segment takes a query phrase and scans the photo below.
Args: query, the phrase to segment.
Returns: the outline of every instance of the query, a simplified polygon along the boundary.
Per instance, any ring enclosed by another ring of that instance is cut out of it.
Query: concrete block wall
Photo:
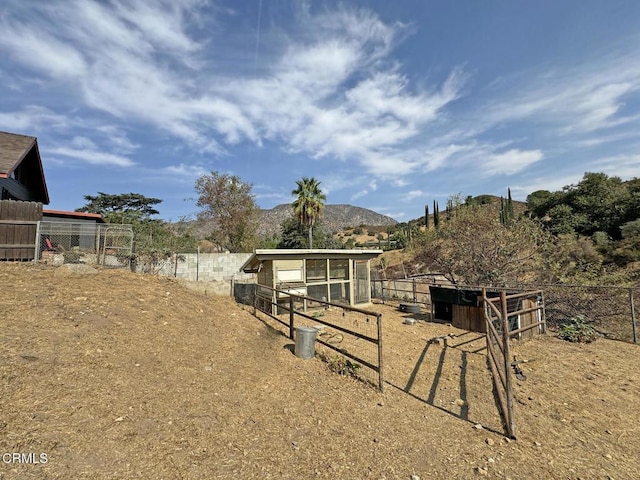
[[[253,274],[247,274],[240,272],[240,268],[252,254],[250,253],[192,253],[188,254],[179,254],[184,260],[179,260],[176,264],[174,259],[166,263],[158,273],[162,275],[174,276],[194,281],[196,280],[205,282],[218,281],[229,282],[233,279],[240,282],[253,280]]]

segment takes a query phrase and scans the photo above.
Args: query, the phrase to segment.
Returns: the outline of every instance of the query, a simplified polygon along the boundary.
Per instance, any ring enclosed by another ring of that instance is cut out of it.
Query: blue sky
[[[350,203],[389,215],[400,221],[418,217],[434,199],[442,205],[449,195],[505,194],[508,186],[517,200],[538,189],[554,190],[579,181],[585,171],[601,171],[626,178],[640,176],[640,1],[399,0],[390,1],[180,0],[4,0],[0,16],[0,130],[37,136],[51,200],[49,208],[73,210],[83,205],[85,194],[134,192],[163,199],[160,217],[173,220],[197,213],[193,183],[198,176],[214,170],[231,173],[252,184],[257,203],[264,209],[292,200],[291,191],[302,175],[319,178],[329,203]]]

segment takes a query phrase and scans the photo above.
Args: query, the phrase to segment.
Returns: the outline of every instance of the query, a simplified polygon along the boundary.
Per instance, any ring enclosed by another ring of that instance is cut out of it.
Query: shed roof
[[[8,178],[21,163],[26,159],[27,163],[23,168],[28,169],[28,174],[32,180],[32,185],[38,191],[34,191],[37,200],[45,204],[49,204],[49,198],[47,189],[36,137],[29,136],[0,131],[0,177]]]
[[[384,252],[382,250],[332,249],[257,249],[242,266],[240,270],[246,273],[257,272],[261,262],[265,260],[300,258],[343,258],[366,259],[374,258]]]

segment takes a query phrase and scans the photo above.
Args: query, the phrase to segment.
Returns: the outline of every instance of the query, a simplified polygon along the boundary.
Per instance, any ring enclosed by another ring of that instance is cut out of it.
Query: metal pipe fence
[[[382,313],[376,312],[293,293],[256,284],[254,299],[254,309],[265,314],[284,328],[289,338],[294,339],[295,328],[299,326],[313,327],[318,329],[317,343],[338,354],[333,358],[325,355],[327,362],[341,373],[345,373],[358,377],[375,385],[383,392]]]

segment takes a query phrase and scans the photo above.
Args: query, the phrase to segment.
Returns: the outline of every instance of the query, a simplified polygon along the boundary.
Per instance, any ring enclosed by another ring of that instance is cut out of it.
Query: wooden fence
[[[36,232],[38,223],[42,218],[42,203],[7,200],[0,200],[0,260],[25,261],[35,259]]]
[[[511,369],[517,367],[517,361],[511,361],[510,346],[511,337],[518,337],[534,328],[546,331],[546,324],[542,291],[534,291],[508,295],[505,291],[501,291],[499,297],[488,298],[487,290],[483,287],[482,294],[486,327],[486,338],[488,362],[490,366],[494,385],[506,431],[509,437],[516,439],[513,399],[513,391],[511,377]],[[537,313],[539,320],[518,328],[511,320],[519,317],[519,315]],[[509,308],[510,304],[517,307]],[[535,304],[530,301],[536,299]],[[526,304],[523,300],[530,300]]]
[[[256,284],[255,290],[254,307],[287,328],[287,336],[293,340],[296,326],[316,324],[327,328],[328,332],[320,332],[315,341],[375,372],[379,390],[383,391],[382,314],[378,312],[371,311],[301,295]],[[317,307],[312,314],[307,313],[306,304],[313,304]],[[277,300],[274,304],[274,293]]]

